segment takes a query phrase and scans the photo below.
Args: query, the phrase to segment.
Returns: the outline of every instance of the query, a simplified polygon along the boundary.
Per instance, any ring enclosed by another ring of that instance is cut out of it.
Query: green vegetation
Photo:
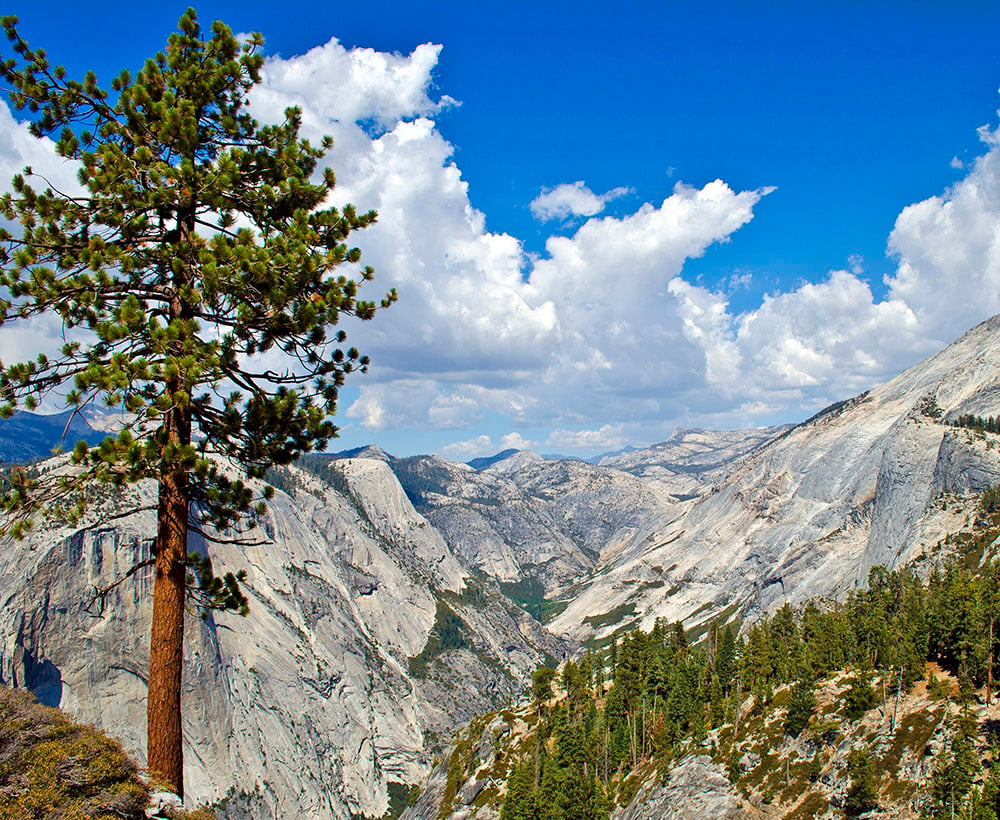
[[[867,588],[850,594],[843,603],[811,603],[796,611],[787,605],[752,626],[741,639],[720,620],[707,625],[703,640],[694,645],[681,624],[658,621],[650,632],[631,631],[601,650],[563,665],[554,702],[550,700],[553,671],[536,671],[532,703],[538,721],[511,761],[503,820],[563,820],[606,817],[611,803],[626,804],[641,783],[686,755],[707,748],[741,790],[788,806],[789,817],[808,817],[828,806],[814,786],[846,737],[860,746],[849,760],[840,759],[838,777],[848,784],[844,806],[848,816],[862,815],[886,799],[911,797],[916,784],[896,779],[903,758],[921,759],[944,713],[939,706],[907,717],[882,741],[863,719],[879,703],[886,704],[879,720],[889,721],[890,705],[923,680],[930,663],[945,671],[959,686],[928,685],[928,693],[970,702],[977,687],[987,686],[996,673],[996,618],[1000,611],[1000,564],[982,560],[986,549],[1000,534],[1000,493],[991,489],[980,496],[976,530],[950,537],[951,556],[922,578],[912,569],[872,568]],[[978,780],[972,775],[983,766],[974,748],[975,722],[967,719],[953,731],[951,743],[936,757],[929,817],[956,816],[996,820],[1000,785],[992,773]],[[787,751],[794,737],[809,743],[807,756]],[[816,693],[823,686],[822,708]]]
[[[419,786],[415,785],[411,786],[403,783],[391,782],[387,785],[390,805],[388,811],[380,820],[396,820],[406,809],[415,804],[420,792]]]
[[[617,623],[636,614],[634,603],[625,603],[604,614],[588,616],[584,619],[584,623],[590,625],[596,630],[600,629],[606,626]]]
[[[78,80],[21,37],[14,15],[1,18],[9,48],[0,57],[0,75],[12,110],[26,113],[31,135],[46,140],[77,173],[78,190],[63,192],[27,167],[0,198],[0,324],[7,326],[39,319],[61,325],[64,343],[56,354],[0,363],[0,417],[60,395],[73,414],[91,404],[122,408],[129,422],[94,446],[81,439],[67,456],[71,470],[10,471],[0,486],[0,505],[6,513],[0,531],[19,538],[44,519],[80,524],[94,498],[93,488],[116,489],[150,480],[158,486],[156,558],[134,565],[133,571],[155,562],[148,684],[148,766],[182,794],[181,673],[185,604],[246,612],[239,574],[214,575],[210,562],[187,549],[189,532],[232,541],[253,527],[273,489],[257,484],[268,468],[324,448],[337,431],[331,420],[346,376],[369,365],[336,324],[344,317],[373,318],[378,303],[359,298],[359,288],[374,277],[350,235],[376,221],[376,213],[327,205],[336,182],[332,169],[320,165],[333,140],[325,137],[316,145],[301,137],[302,111],[290,106],[279,124],[261,125],[248,110],[249,96],[262,79],[263,39],[257,32],[238,37],[220,20],[203,30],[194,9],[186,9],[162,51],[152,55],[134,72],[123,70],[104,88],[91,70]],[[101,601],[130,574],[96,593]],[[271,366],[259,366],[258,355],[278,355]],[[391,290],[380,302],[386,308],[397,298]]]
[[[957,417],[951,422],[952,426],[994,433],[1000,433],[1000,417],[996,416],[990,416],[986,417],[969,414],[965,414]]]
[[[877,807],[879,802],[875,773],[875,764],[870,753],[866,749],[856,748],[851,750],[848,759],[847,771],[849,782],[845,807],[845,813],[847,817],[856,817],[868,812]]]
[[[428,665],[446,650],[463,648],[471,645],[468,639],[468,628],[462,620],[444,601],[439,599],[437,605],[435,622],[426,644],[419,654],[409,659],[409,672],[416,677],[425,677]]]
[[[143,820],[149,800],[149,788],[139,775],[138,768],[117,743],[94,729],[71,722],[58,710],[35,703],[30,692],[0,687],[0,820]],[[204,809],[174,815],[179,820],[214,820],[215,815]]]
[[[535,619],[542,623],[544,616],[544,609],[546,604],[544,587],[540,581],[535,578],[527,577],[519,581],[499,584],[501,592],[531,615]]]

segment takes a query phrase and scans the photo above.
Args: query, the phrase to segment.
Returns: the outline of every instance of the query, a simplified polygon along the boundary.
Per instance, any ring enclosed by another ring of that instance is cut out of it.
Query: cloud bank
[[[423,44],[407,56],[345,47],[333,40],[298,57],[269,60],[251,109],[260,120],[277,120],[288,105],[300,105],[307,136],[333,135],[336,146],[327,159],[337,172],[336,202],[377,209],[380,221],[357,238],[367,262],[377,267],[376,291],[396,286],[401,300],[375,322],[347,327],[354,341],[375,363],[346,412],[347,420],[372,433],[391,429],[466,430],[487,416],[508,419],[510,429],[547,429],[546,448],[594,451],[664,437],[675,423],[733,426],[800,418],[827,402],[851,395],[893,375],[1000,309],[1000,130],[981,130],[985,154],[965,166],[966,177],[941,194],[903,209],[887,242],[897,266],[878,299],[855,259],[846,270],[822,271],[796,289],[768,294],[755,309],[736,314],[729,307],[726,282],[706,286],[686,280],[683,266],[754,219],[754,207],[770,190],[736,191],[720,179],[699,187],[678,184],[670,195],[624,216],[601,216],[607,203],[626,189],[595,195],[582,180],[545,190],[530,206],[539,220],[583,219],[568,235],[551,235],[541,258],[528,257],[517,237],[488,231],[434,117],[457,102],[431,94],[440,45]],[[30,139],[3,107],[0,112],[0,170],[5,176],[27,163],[66,171],[46,145]],[[519,434],[505,439],[468,435],[451,447],[455,455],[476,455],[510,445],[539,444]],[[0,335],[5,358],[38,340],[5,328]]]

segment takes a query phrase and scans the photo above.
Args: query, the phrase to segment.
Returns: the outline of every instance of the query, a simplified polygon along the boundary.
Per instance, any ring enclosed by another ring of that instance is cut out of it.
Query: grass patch
[[[922,758],[924,748],[936,729],[940,716],[940,710],[921,710],[908,714],[901,722],[894,733],[892,741],[883,758],[883,765],[888,774],[895,775],[898,771],[902,758],[907,748]]]
[[[544,600],[541,605],[540,610],[541,617],[539,619],[541,623],[547,623],[555,618],[565,610],[572,601],[572,599],[564,600]]]
[[[97,730],[71,722],[61,711],[37,704],[30,692],[0,688],[0,820],[24,820],[28,818],[88,818],[92,820],[144,820],[150,791],[140,778],[137,765],[128,757],[119,744]],[[188,812],[178,812],[176,817],[191,820],[214,820],[215,815],[203,808]]]
[[[636,613],[634,603],[625,603],[604,614],[595,615],[589,616],[583,619],[583,623],[591,626],[596,630],[619,622],[623,619],[633,617]]]
[[[408,660],[409,673],[416,677],[425,677],[430,663],[447,650],[470,647],[471,643],[468,639],[468,629],[462,619],[440,598],[437,602],[435,622],[427,641],[421,652]]]
[[[789,814],[785,815],[785,820],[808,820],[811,818],[815,818],[825,813],[829,806],[827,798],[821,794],[813,792],[808,794]]]
[[[504,595],[524,610],[536,620],[541,622],[543,617],[542,609],[546,602],[544,596],[545,592],[544,587],[538,579],[529,577],[516,582],[500,583],[499,588]]]

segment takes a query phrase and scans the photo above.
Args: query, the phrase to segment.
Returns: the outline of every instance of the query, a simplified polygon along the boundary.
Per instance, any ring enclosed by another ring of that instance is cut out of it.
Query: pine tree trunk
[[[147,765],[151,774],[159,778],[174,792],[183,798],[183,757],[181,695],[189,494],[187,470],[180,466],[175,466],[160,477],[154,579],[147,709]],[[164,414],[165,448],[189,445],[191,440],[191,412],[182,396],[180,378],[176,377],[166,383],[167,390],[177,403]]]
[[[993,677],[994,653],[993,645],[994,643],[994,618],[991,614],[989,621],[988,654],[986,692],[986,705],[990,707],[992,700]]]
[[[181,680],[182,672],[188,500],[186,473],[177,470],[160,482],[154,583],[147,712],[148,770],[174,791],[183,798],[183,773],[181,707]]]
[[[162,779],[171,790],[183,798],[183,755],[181,697],[188,519],[190,497],[187,470],[175,462],[166,464],[159,482],[159,492],[147,710],[147,763],[150,773]],[[179,373],[165,381],[165,392],[174,404],[163,415],[164,451],[189,445],[191,441],[192,418],[184,383]],[[191,319],[191,312],[181,296],[191,279],[188,267],[183,265],[174,270],[169,315],[170,321]],[[177,216],[178,248],[194,234],[196,203],[193,199]],[[182,356],[183,350],[173,350],[172,355]]]

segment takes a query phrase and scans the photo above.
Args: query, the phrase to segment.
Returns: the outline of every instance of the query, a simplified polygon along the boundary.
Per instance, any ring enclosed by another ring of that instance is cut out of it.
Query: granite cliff
[[[219,802],[228,817],[382,817],[388,806],[388,785],[418,783],[455,728],[521,694],[532,669],[634,626],[650,627],[656,617],[683,621],[694,633],[711,618],[750,618],[783,602],[839,595],[864,582],[872,565],[898,566],[962,523],[948,496],[1000,482],[999,436],[951,425],[962,414],[995,415],[1000,409],[1000,318],[994,318],[896,379],[828,409],[796,427],[729,433],[682,431],[661,445],[606,457],[600,465],[514,453],[476,468],[430,456],[396,460],[375,447],[274,472],[278,493],[260,523],[260,545],[197,544],[223,570],[246,568],[250,615],[188,619],[185,689],[186,791],[197,801]],[[0,682],[33,689],[41,699],[109,732],[142,756],[150,578],[140,571],[115,588],[102,615],[95,614],[93,588],[110,584],[147,555],[155,524],[149,511],[118,518],[128,506],[149,507],[153,488],[139,484],[128,495],[101,499],[85,527],[41,530],[25,541],[2,544],[5,571],[0,577]],[[60,469],[58,458],[40,469]]]

